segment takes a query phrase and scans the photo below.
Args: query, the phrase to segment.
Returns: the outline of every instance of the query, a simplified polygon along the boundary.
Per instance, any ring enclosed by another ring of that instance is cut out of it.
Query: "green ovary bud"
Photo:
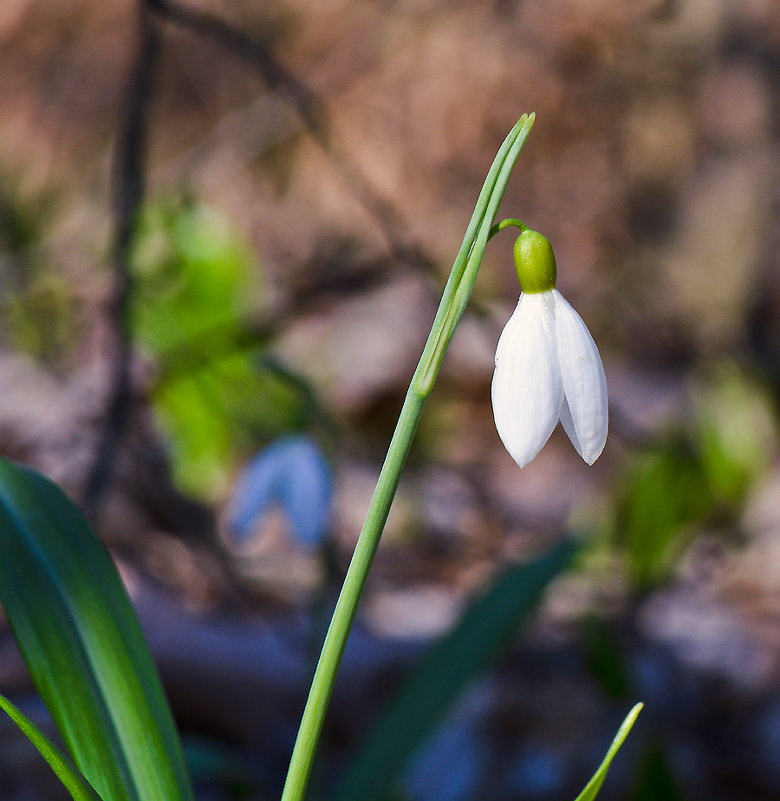
[[[555,287],[557,274],[555,257],[549,241],[539,233],[526,228],[517,239],[514,245],[514,258],[516,271],[522,290],[527,293],[539,293],[551,290]]]

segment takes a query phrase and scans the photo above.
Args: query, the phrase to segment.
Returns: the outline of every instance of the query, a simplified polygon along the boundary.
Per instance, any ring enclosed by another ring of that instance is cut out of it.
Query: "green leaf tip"
[[[612,761],[627,737],[644,705],[641,701],[631,709],[621,725],[600,765],[592,777],[575,801],[594,801],[605,779]]]
[[[0,707],[29,739],[49,765],[75,801],[103,801],[85,778],[75,767],[72,763],[40,730],[26,715],[7,698],[0,694]]]

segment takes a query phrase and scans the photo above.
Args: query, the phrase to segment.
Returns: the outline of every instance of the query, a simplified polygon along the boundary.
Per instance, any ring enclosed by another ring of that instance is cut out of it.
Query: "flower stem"
[[[399,481],[423,408],[440,368],[444,355],[471,293],[495,216],[515,162],[535,120],[532,114],[522,116],[502,144],[487,176],[461,247],[455,261],[421,358],[410,383],[388,451],[325,639],[306,703],[282,795],[282,801],[303,801],[326,711],[355,614]]]
[[[507,218],[493,225],[490,230],[488,239],[490,239],[498,233],[508,227],[513,226],[519,228],[521,232],[528,230],[528,226],[521,221],[515,218]]]

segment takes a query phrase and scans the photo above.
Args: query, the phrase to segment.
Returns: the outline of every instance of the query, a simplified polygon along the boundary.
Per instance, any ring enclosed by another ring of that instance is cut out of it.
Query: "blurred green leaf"
[[[276,436],[278,432],[300,429],[304,420],[304,411],[308,402],[305,396],[292,385],[266,372],[258,371],[249,355],[240,354],[215,362],[210,368],[174,377],[160,383],[154,398],[154,407],[170,441],[174,477],[179,487],[192,495],[211,501],[225,492],[234,473],[235,460],[241,458],[260,441]]]
[[[0,288],[0,338],[7,332],[14,347],[50,364],[55,364],[76,342],[79,331],[73,300],[73,281],[64,274],[60,265],[54,265],[45,247],[41,247],[46,222],[54,211],[57,201],[53,194],[37,193],[31,196],[22,188],[17,176],[3,174],[0,183]]]
[[[381,795],[391,792],[393,784],[407,760],[424,740],[467,684],[483,670],[509,641],[516,630],[532,613],[549,583],[568,566],[576,549],[574,542],[565,541],[533,562],[512,566],[501,574],[481,597],[469,606],[454,629],[431,647],[409,677],[396,698],[389,704],[364,740],[334,796],[335,801],[361,801],[379,796],[377,788],[382,788]]]
[[[765,388],[742,373],[734,363],[724,362],[714,367],[707,378],[700,382],[694,392],[696,416],[695,431],[706,477],[716,498],[722,502],[733,504],[740,502],[751,485],[765,473],[773,454],[776,441],[770,397]]]
[[[201,349],[212,350],[232,335],[251,298],[251,281],[254,260],[251,251],[243,242],[238,232],[218,210],[207,206],[192,203],[181,206],[154,205],[145,209],[132,259],[138,276],[135,303],[135,323],[139,339],[155,353],[197,340]]]
[[[694,419],[684,435],[672,437],[652,451],[640,454],[624,472],[622,484],[618,489],[612,526],[615,539],[623,548],[634,582],[643,588],[665,580],[691,541],[705,524],[737,518],[747,492],[765,473],[775,451],[776,434],[770,400],[766,390],[731,363],[725,362],[711,368],[707,377],[694,388]]]
[[[17,185],[19,180],[4,172],[0,184],[0,249],[16,254],[34,246],[41,236],[41,222],[52,211],[53,197],[37,196],[33,198],[25,198]],[[2,264],[0,270],[6,269],[8,265]]]
[[[105,801],[191,801],[192,795],[178,737],[154,665],[133,610],[113,562],[80,513],[56,485],[38,473],[0,459],[0,599],[34,681],[79,769]]]
[[[253,254],[226,216],[213,207],[194,203],[176,205],[160,203],[146,208],[133,258],[138,278],[134,302],[135,324],[139,339],[156,363],[158,372],[151,403],[169,443],[174,481],[186,493],[211,502],[224,494],[235,471],[235,464],[256,448],[257,442],[303,426],[310,400],[300,388],[266,366],[264,338],[245,326],[250,306],[258,301],[260,291],[253,283],[256,270]]]
[[[69,287],[65,278],[61,275],[49,273],[35,267],[30,267],[24,286],[17,293],[9,292],[6,296],[7,325],[16,347],[46,362],[55,363],[76,340],[78,330],[73,312],[73,305]]]
[[[699,460],[683,443],[672,441],[663,450],[641,455],[629,471],[623,485],[618,494],[616,520],[616,536],[623,547],[635,582],[640,586],[647,586],[665,579],[689,543],[694,532],[694,524],[704,519],[712,508],[713,500]]]
[[[184,751],[191,775],[196,786],[200,783],[217,784],[231,790],[232,797],[244,797],[250,794],[256,783],[256,778],[243,758],[229,746],[219,741],[197,737],[184,739]]]
[[[606,777],[612,761],[628,735],[643,707],[643,703],[638,703],[631,710],[620,727],[601,764],[582,792],[578,795],[575,801],[594,801]]]
[[[8,699],[0,694],[0,709],[6,712],[37,749],[61,781],[75,801],[101,801],[100,797],[68,759],[38,728],[32,721]]]
[[[632,801],[685,801],[687,795],[682,792],[669,767],[667,758],[662,747],[658,745],[652,745],[647,751],[641,763],[637,777],[636,788],[631,796]]]
[[[629,677],[629,672],[620,648],[620,639],[604,620],[590,615],[585,621],[584,632],[584,642],[589,669],[591,674],[596,678],[607,693],[614,698],[623,698],[628,694],[631,684]]]

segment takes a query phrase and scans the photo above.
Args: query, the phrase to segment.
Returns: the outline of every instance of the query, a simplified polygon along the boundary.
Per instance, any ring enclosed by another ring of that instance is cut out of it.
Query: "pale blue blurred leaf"
[[[229,527],[239,539],[246,538],[260,518],[274,505],[279,505],[289,522],[291,533],[298,542],[307,545],[314,545],[322,541],[326,533],[332,497],[332,482],[329,468],[318,446],[306,436],[289,436],[277,440],[257,455],[245,468],[239,478],[229,506]]]

